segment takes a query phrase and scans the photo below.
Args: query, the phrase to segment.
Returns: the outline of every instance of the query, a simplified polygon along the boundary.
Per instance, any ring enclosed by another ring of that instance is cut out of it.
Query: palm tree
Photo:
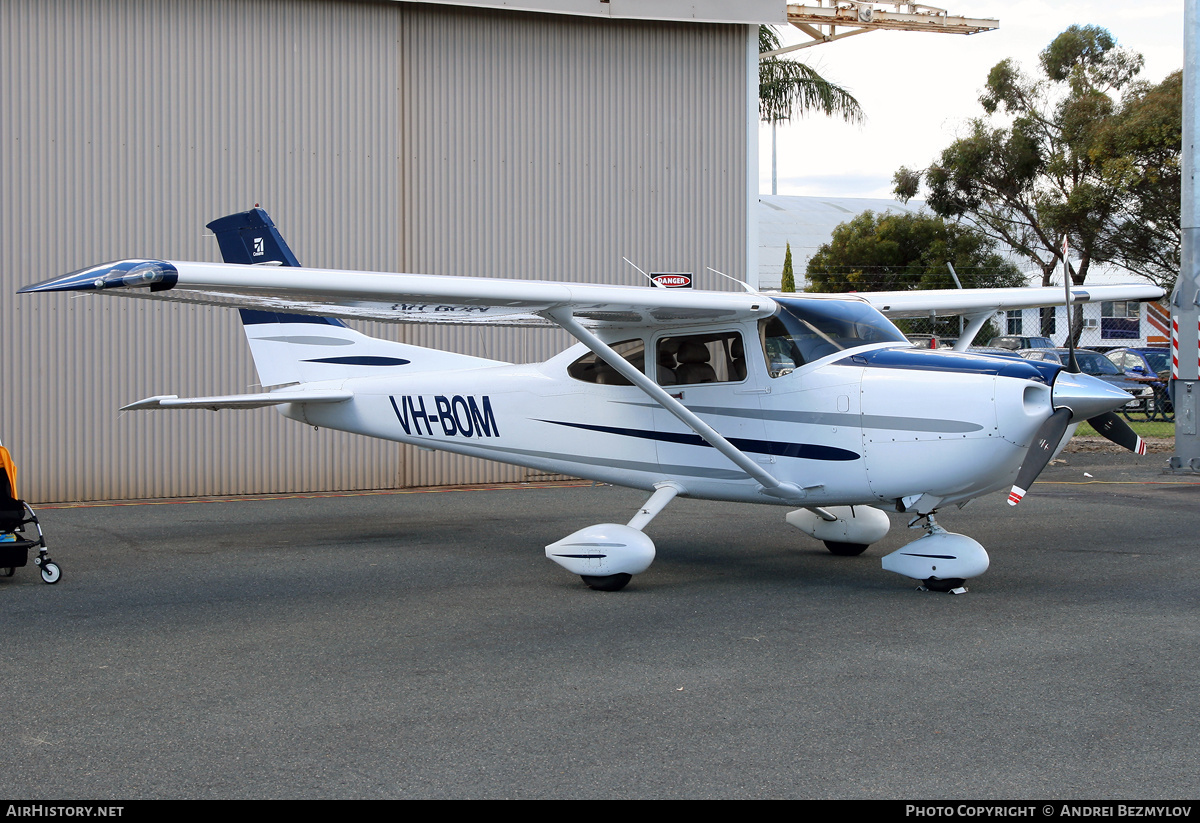
[[[775,130],[779,122],[786,122],[796,115],[818,110],[828,116],[839,116],[851,123],[862,123],[866,118],[859,103],[847,90],[827,80],[806,64],[774,56],[759,60],[759,98],[760,118],[772,125],[772,193],[775,194]],[[768,26],[759,26],[759,53],[769,52],[781,48],[781,40],[776,31]]]
[[[815,110],[830,116],[838,115],[850,123],[863,122],[865,116],[858,101],[845,89],[821,77],[816,71],[806,64],[775,56],[759,60],[759,99],[761,120],[772,123],[790,120],[793,116]],[[769,26],[759,26],[759,54],[779,49],[782,44],[778,33]]]

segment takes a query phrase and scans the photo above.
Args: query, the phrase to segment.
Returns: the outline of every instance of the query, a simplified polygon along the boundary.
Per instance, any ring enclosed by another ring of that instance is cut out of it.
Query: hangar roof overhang
[[[609,18],[735,24],[787,24],[785,0],[739,0],[733,3],[726,0],[421,0],[427,3],[507,10]]]
[[[952,15],[944,9],[911,0],[815,0],[816,5],[790,4],[783,0],[740,0],[734,4],[727,0],[420,0],[434,4],[604,18],[739,24],[791,24],[810,36],[810,41],[761,55],[769,57],[879,29],[969,34],[992,30],[998,27],[996,19],[970,18]]]

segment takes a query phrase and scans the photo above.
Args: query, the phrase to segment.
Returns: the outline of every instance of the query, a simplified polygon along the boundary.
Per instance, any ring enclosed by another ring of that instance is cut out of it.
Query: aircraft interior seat
[[[717,382],[717,374],[710,362],[710,353],[708,347],[694,340],[686,340],[680,345],[677,357],[680,364],[675,373],[679,383],[684,384],[692,384]]]
[[[741,337],[737,336],[733,342],[730,351],[730,379],[734,381],[740,381],[745,379],[747,375],[747,366],[744,354],[744,347]]]
[[[594,382],[604,385],[631,385],[630,381],[625,378],[611,366],[606,363],[598,363],[595,368],[594,373]]]
[[[675,385],[678,381],[675,372],[676,364],[675,357],[673,353],[660,346],[658,350],[657,359],[657,380],[660,385]]]

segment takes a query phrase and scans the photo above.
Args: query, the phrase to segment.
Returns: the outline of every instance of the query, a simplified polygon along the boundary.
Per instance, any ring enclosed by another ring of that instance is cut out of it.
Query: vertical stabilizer
[[[223,259],[226,263],[248,264],[278,263],[285,266],[296,267],[301,265],[265,210],[255,207],[249,211],[226,216],[210,222],[207,226],[216,236]]]
[[[371,377],[431,370],[453,370],[498,365],[498,362],[373,338],[355,331],[338,319],[304,314],[246,309],[239,310],[261,385],[274,386],[356,377]],[[267,213],[256,206],[249,211],[225,216],[206,225],[216,236],[225,263],[300,267],[299,262]]]

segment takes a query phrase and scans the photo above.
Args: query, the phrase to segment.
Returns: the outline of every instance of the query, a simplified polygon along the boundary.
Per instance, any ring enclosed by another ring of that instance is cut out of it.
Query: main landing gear
[[[861,554],[873,543],[883,538],[890,528],[890,521],[887,515],[878,508],[859,506],[834,506],[796,510],[788,513],[785,518],[788,523],[822,542],[831,553],[838,556],[856,556]]]
[[[588,526],[546,547],[546,556],[583,580],[592,590],[619,591],[629,583],[633,576],[646,570],[655,558],[654,543],[642,531],[684,488],[673,481],[657,485],[655,493],[626,525],[607,523]],[[926,530],[926,535],[882,558],[882,568],[921,582],[921,590],[961,594],[966,592],[965,580],[985,572],[989,565],[988,555],[979,543],[964,535],[948,532],[937,524],[932,513],[918,515],[908,526]],[[823,542],[832,554],[842,556],[857,556],[886,535],[890,527],[888,515],[872,506],[816,507],[791,511],[786,518],[788,523]]]
[[[580,576],[590,588],[602,591],[619,591],[637,574],[648,568],[655,557],[654,543],[641,531],[676,496],[685,489],[672,481],[656,485],[656,491],[627,525],[607,523],[586,527],[546,547],[546,556],[567,570]]]

